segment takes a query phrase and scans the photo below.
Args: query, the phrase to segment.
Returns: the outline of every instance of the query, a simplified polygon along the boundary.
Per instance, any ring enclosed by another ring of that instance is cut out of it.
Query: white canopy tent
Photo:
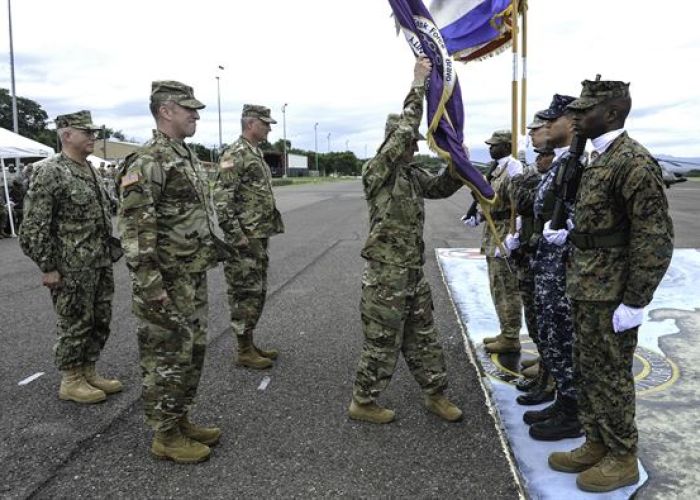
[[[41,157],[47,157],[55,153],[54,149],[36,141],[24,137],[8,130],[0,127],[0,163],[2,168],[5,202],[8,208],[11,233],[13,237],[16,236],[12,214],[12,207],[10,201],[5,164],[5,158],[12,158]]]

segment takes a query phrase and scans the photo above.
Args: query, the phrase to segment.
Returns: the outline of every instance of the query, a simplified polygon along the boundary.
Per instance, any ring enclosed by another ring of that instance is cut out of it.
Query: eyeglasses
[[[76,130],[80,131],[82,133],[86,136],[89,137],[96,138],[99,132],[99,130],[81,129],[77,128]]]

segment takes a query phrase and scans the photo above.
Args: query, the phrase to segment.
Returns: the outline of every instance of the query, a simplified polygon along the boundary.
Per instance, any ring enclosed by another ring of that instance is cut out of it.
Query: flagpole
[[[512,0],[511,24],[512,56],[512,98],[511,102],[512,106],[512,117],[511,130],[512,134],[511,151],[513,156],[517,158],[518,138],[518,32],[518,0]]]
[[[521,101],[520,134],[525,137],[526,134],[526,120],[527,112],[526,114],[527,92],[527,15],[528,5],[527,0],[522,0],[522,50],[521,48],[522,56],[522,70],[521,93]]]

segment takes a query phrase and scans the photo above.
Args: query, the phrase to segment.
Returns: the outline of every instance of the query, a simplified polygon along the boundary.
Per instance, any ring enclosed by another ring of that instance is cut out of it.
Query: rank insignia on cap
[[[121,187],[124,188],[130,186],[139,182],[140,177],[138,173],[136,172],[130,172],[123,176],[123,177],[121,181]]]

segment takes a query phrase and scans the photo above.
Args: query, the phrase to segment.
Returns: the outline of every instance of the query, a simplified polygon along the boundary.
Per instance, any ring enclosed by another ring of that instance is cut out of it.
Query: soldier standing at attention
[[[498,316],[501,333],[495,337],[488,337],[484,339],[485,350],[490,353],[519,353],[521,347],[519,337],[521,327],[523,306],[518,287],[518,279],[515,269],[509,268],[505,258],[501,256],[496,256],[497,242],[489,227],[484,227],[481,249],[486,256],[491,296]],[[512,177],[523,173],[523,165],[511,155],[511,130],[496,130],[486,142],[489,146],[489,153],[496,164],[491,180],[491,185],[498,196],[490,211],[500,240],[503,241],[511,229],[511,221],[514,205]],[[470,227],[475,227],[479,222],[478,218],[465,219],[465,224]]]
[[[644,310],[669,266],[673,250],[673,228],[659,165],[644,147],[629,137],[624,128],[631,105],[628,83],[617,81],[593,81],[585,80],[580,97],[568,106],[575,111],[574,126],[576,133],[591,139],[594,150],[582,176],[575,204],[574,229],[567,235],[574,248],[567,280],[567,292],[572,300],[576,338],[574,348],[574,374],[578,390],[579,418],[586,434],[585,444],[570,452],[558,452],[550,455],[549,464],[555,470],[578,473],[577,486],[584,491],[605,492],[638,482],[637,444],[638,435],[635,423],[635,388],[632,367],[639,325],[643,322]]]
[[[209,458],[210,448],[220,437],[220,429],[195,426],[187,416],[193,406],[205,357],[208,315],[206,271],[217,265],[217,250],[214,239],[215,219],[209,186],[198,159],[183,140],[195,134],[198,111],[205,106],[194,97],[192,88],[177,81],[155,81],[152,85],[150,108],[157,125],[153,138],[140,149],[127,157],[117,180],[120,192],[119,225],[133,287],[133,311],[139,321],[137,332],[143,380],[143,403],[147,423],[156,432],[150,450],[155,456],[181,463],[198,462]]]
[[[271,367],[278,354],[277,349],[263,350],[253,343],[253,334],[264,307],[267,292],[268,244],[270,236],[285,232],[280,212],[276,208],[271,181],[271,170],[257,144],[266,140],[271,129],[270,125],[277,123],[270,115],[270,109],[263,106],[246,104],[243,108],[241,123],[242,129],[241,137],[222,154],[215,190],[215,201],[221,227],[229,244],[237,249],[233,257],[223,263],[227,283],[232,332],[237,340],[238,347],[237,364],[254,369],[265,369]]]
[[[573,377],[573,353],[574,331],[570,301],[566,294],[566,267],[570,252],[570,244],[555,237],[550,240],[547,222],[551,220],[557,194],[554,190],[554,183],[559,171],[569,160],[569,149],[573,139],[572,112],[566,106],[576,99],[570,96],[555,94],[549,108],[539,113],[540,118],[546,121],[547,144],[554,148],[555,157],[551,168],[543,177],[538,187],[534,205],[536,220],[536,251],[533,262],[535,277],[535,297],[542,361],[556,383],[557,401],[543,410],[526,412],[523,417],[525,422],[530,425],[529,436],[539,440],[556,440],[582,436],[582,429],[577,417],[577,400]],[[542,402],[537,393],[533,393],[528,399],[537,404]],[[568,219],[572,217],[573,208],[570,202],[565,205]]]
[[[57,342],[54,348],[56,366],[62,373],[59,395],[60,399],[84,403],[94,403],[106,400],[106,395],[122,391],[121,382],[104,378],[96,373],[95,364],[109,336],[114,288],[111,252],[112,241],[112,227],[108,199],[101,182],[87,158],[93,151],[98,126],[93,124],[89,110],[74,113],[58,116],[56,120],[57,131],[63,147],[63,152],[35,164],[35,174],[26,197],[26,209],[19,241],[23,252],[35,262],[43,273],[42,284],[49,288],[57,318]]]
[[[436,199],[449,197],[464,184],[451,175],[448,168],[436,177],[410,163],[417,149],[417,141],[422,138],[417,130],[422,116],[425,81],[432,68],[429,59],[421,58],[415,63],[413,84],[405,100],[402,115],[389,114],[385,129],[385,138],[376,155],[363,166],[362,174],[364,191],[369,209],[370,233],[361,254],[366,261],[362,282],[362,297],[360,307],[364,337],[364,343],[357,371],[349,413],[349,418],[374,423],[390,423],[395,417],[394,411],[378,406],[376,400],[389,383],[394,372],[398,356],[401,351],[412,374],[423,390],[427,409],[444,419],[453,422],[462,419],[461,411],[442,394],[447,386],[446,370],[443,353],[433,319],[433,305],[430,287],[423,273],[424,255],[423,229],[424,221],[424,198]]]

